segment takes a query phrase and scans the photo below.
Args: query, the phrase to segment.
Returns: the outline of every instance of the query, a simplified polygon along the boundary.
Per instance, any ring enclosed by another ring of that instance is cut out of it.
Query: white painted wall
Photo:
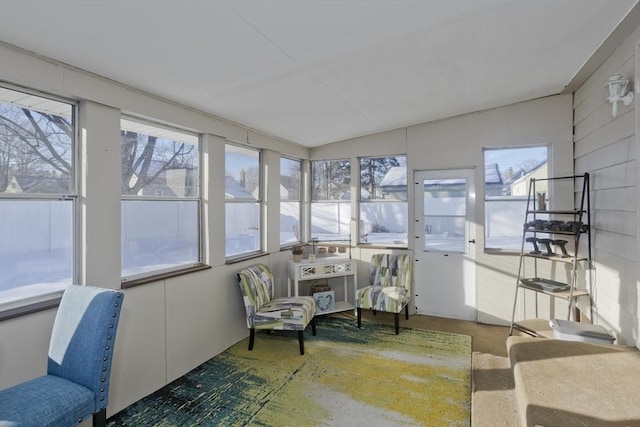
[[[637,93],[636,47],[640,38],[640,26],[636,29],[576,91],[574,99],[575,135],[575,169],[577,173],[590,172],[591,178],[594,232],[595,286],[594,298],[596,307],[594,321],[614,331],[622,344],[640,346],[639,328],[640,320],[638,278],[638,166]],[[635,80],[636,98],[629,107],[619,103],[617,117],[613,118],[604,87],[609,77],[618,72],[631,81]]]
[[[0,80],[62,96],[87,101],[86,137],[93,145],[85,152],[93,158],[103,151],[107,154],[102,165],[89,160],[87,174],[103,174],[104,183],[89,179],[87,191],[106,191],[104,199],[89,201],[82,220],[95,234],[87,237],[83,275],[84,282],[115,288],[119,288],[119,197],[113,184],[119,180],[119,167],[114,150],[119,151],[116,123],[117,111],[151,118],[205,134],[203,150],[210,171],[204,182],[205,245],[210,269],[125,290],[126,296],[115,350],[109,416],[157,389],[247,336],[241,299],[235,283],[235,272],[254,262],[267,262],[274,268],[279,296],[286,290],[286,262],[291,253],[278,251],[277,238],[267,238],[269,256],[225,266],[224,245],[223,187],[224,161],[224,142],[229,139],[293,157],[318,159],[351,158],[354,165],[358,156],[407,154],[409,171],[450,167],[476,167],[476,183],[482,181],[482,147],[551,144],[551,169],[554,175],[573,173],[572,118],[572,95],[553,96],[333,144],[312,150],[272,138],[91,75],[0,45]],[[638,31],[576,92],[576,172],[594,172],[594,201],[596,205],[596,259],[598,263],[598,289],[599,319],[619,331],[624,340],[637,342],[638,311],[637,270],[637,144],[632,109],[622,109],[617,120],[610,120],[608,107],[603,106],[602,83],[614,71],[633,73],[633,48]],[[0,389],[45,373],[46,353],[55,309],[0,322]],[[477,203],[477,302],[479,322],[507,324],[511,314],[517,262],[516,256],[483,253],[483,203]],[[367,261],[376,249],[358,248],[351,252],[358,262],[359,283],[367,282]],[[279,199],[278,185],[268,185],[270,201]],[[356,194],[357,176],[355,167],[352,172],[352,194]],[[413,189],[409,186],[409,214],[413,213]],[[357,240],[355,220],[351,219],[353,240]],[[268,179],[277,179],[277,168],[273,168]],[[481,187],[477,189],[478,199],[483,196]],[[358,212],[352,200],[352,212]],[[276,226],[273,220],[266,228]]]
[[[224,144],[229,140],[266,150],[265,157],[278,166],[280,153],[296,158],[308,158],[307,148],[268,137],[221,120],[59,64],[41,59],[0,44],[0,81],[81,101],[79,119],[81,153],[83,160],[82,176],[85,186],[80,190],[79,209],[83,238],[79,282],[114,289],[120,288],[120,112],[157,120],[203,134],[202,148],[206,165],[203,189],[206,259],[211,269],[147,284],[126,290],[115,350],[108,415],[115,413],[173,380],[247,336],[244,308],[234,274],[242,268],[257,261],[273,265],[278,278],[277,293],[284,296],[286,290],[285,260],[291,257],[290,252],[279,252],[279,234],[267,237],[267,250],[273,254],[241,263],[226,265],[224,241]],[[43,374],[46,370],[46,357],[55,309],[0,322],[0,389]],[[268,200],[279,200],[278,168],[271,168],[268,174]],[[265,224],[265,230],[278,228],[278,204],[268,206],[273,223]]]
[[[503,107],[345,141],[311,149],[311,160],[350,158],[352,165],[357,165],[359,155],[371,156],[406,154],[408,162],[408,176],[412,178],[414,171],[449,168],[476,168],[475,182],[484,183],[482,149],[516,146],[549,145],[550,164],[554,175],[570,175],[572,171],[572,95],[558,95],[534,100]],[[494,324],[507,324],[511,317],[519,257],[512,255],[484,254],[484,203],[476,203],[476,228],[477,294],[478,322]],[[549,297],[541,295],[532,296],[525,300],[528,304],[519,308],[518,312],[521,318],[534,316],[533,305],[537,296],[540,316],[548,316],[551,309]],[[560,201],[564,198],[568,205],[572,205],[572,185],[555,188],[555,197]],[[413,235],[414,213],[413,186],[409,186],[409,236]],[[362,249],[354,252],[354,257],[360,257],[364,266],[370,258],[371,250]],[[352,166],[352,194],[356,194],[358,179],[356,168]],[[478,201],[484,198],[484,190],[481,185],[475,190]],[[359,282],[365,281],[368,273],[365,268],[359,272]],[[524,211],[521,216],[512,219],[521,225],[524,221]],[[409,239],[409,250],[414,251],[413,240]],[[352,203],[352,212],[357,212],[357,207]]]

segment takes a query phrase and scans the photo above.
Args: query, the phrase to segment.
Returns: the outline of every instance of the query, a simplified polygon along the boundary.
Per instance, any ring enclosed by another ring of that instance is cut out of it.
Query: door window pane
[[[424,180],[424,198],[425,250],[432,251],[462,253],[466,253],[466,219],[467,183],[465,179],[443,179],[439,180]]]

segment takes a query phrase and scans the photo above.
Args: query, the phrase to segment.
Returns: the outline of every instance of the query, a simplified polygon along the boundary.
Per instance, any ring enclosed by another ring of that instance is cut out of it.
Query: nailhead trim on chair
[[[110,334],[106,337],[107,341],[105,344],[105,352],[103,356],[103,362],[108,362],[112,352],[112,346],[109,345],[109,341],[112,339],[112,335]],[[106,382],[106,377],[111,375],[107,367],[107,363],[104,363],[102,367],[102,372],[106,375],[101,378],[101,382],[104,383]],[[106,396],[104,395],[105,391],[105,387],[101,387],[100,392],[99,401],[104,403]],[[114,304],[115,309],[119,307],[119,303],[117,300]],[[112,312],[112,318],[115,318],[117,316],[117,312]],[[113,329],[114,325],[112,321],[109,325],[109,329]],[[106,409],[105,405],[101,403],[100,408],[102,409]],[[119,299],[123,296],[118,293],[117,298]]]

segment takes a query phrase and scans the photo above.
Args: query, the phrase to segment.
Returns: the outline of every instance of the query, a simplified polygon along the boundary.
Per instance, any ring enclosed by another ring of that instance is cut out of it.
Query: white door
[[[457,170],[415,171],[415,260],[414,268],[416,313],[451,318],[475,321],[477,317],[476,308],[476,283],[474,210],[475,202],[474,172],[471,168]]]

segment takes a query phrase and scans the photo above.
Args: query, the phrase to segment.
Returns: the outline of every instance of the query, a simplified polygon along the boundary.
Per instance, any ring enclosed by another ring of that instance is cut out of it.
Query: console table
[[[315,262],[311,262],[307,259],[304,259],[300,262],[288,261],[288,276],[287,287],[288,296],[292,296],[292,281],[294,296],[299,296],[299,282],[309,280],[313,280],[338,277],[343,277],[344,296],[345,301],[336,301],[335,310],[325,311],[320,314],[326,314],[343,311],[354,310],[355,305],[348,301],[348,296],[351,295],[355,298],[357,282],[356,265],[352,259],[335,257],[328,257],[324,258],[316,258]],[[353,277],[353,290],[350,294],[348,291],[348,280],[349,276]]]

